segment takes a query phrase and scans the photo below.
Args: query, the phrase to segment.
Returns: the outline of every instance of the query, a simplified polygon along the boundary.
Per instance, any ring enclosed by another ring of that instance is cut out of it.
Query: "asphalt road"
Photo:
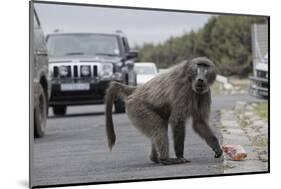
[[[40,139],[35,139],[34,144],[32,172],[32,181],[33,185],[48,185],[78,183],[113,181],[137,179],[143,179],[205,175],[222,174],[222,159],[215,159],[213,151],[207,146],[205,142],[196,135],[191,128],[189,122],[187,125],[187,133],[185,145],[185,157],[191,161],[191,163],[168,166],[164,166],[152,163],[149,159],[150,147],[150,142],[131,125],[126,114],[114,114],[114,118],[117,140],[112,152],[108,151],[104,125],[104,105],[96,106],[83,106],[69,107],[67,116],[61,117],[55,117],[51,114],[48,119],[47,124],[47,132],[45,137]],[[211,121],[212,128],[222,142],[222,136],[214,126],[219,120],[217,110],[224,108],[230,108],[234,105],[236,101],[257,101],[257,99],[246,95],[229,95],[225,96],[217,96],[213,98]],[[170,145],[170,155],[174,156],[171,140]]]

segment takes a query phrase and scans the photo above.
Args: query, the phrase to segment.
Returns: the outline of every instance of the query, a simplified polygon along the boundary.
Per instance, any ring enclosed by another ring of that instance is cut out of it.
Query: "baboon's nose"
[[[199,77],[197,81],[199,84],[203,84],[204,80],[200,78]]]

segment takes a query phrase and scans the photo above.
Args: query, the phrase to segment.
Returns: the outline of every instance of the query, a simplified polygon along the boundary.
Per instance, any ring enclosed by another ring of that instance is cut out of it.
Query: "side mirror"
[[[130,50],[128,54],[127,55],[127,59],[131,59],[139,57],[138,56],[138,51],[134,50]]]
[[[129,60],[125,62],[125,64],[128,68],[129,70],[133,70],[134,66],[134,62],[130,60]]]

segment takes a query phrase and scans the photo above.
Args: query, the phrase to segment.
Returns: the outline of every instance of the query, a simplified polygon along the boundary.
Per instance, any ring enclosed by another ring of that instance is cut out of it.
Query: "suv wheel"
[[[53,111],[54,115],[58,116],[62,116],[66,114],[67,108],[66,106],[62,105],[58,106],[53,106]]]
[[[115,113],[125,113],[125,105],[123,101],[118,100],[118,102],[117,100],[114,104],[115,109]]]
[[[47,99],[42,86],[40,84],[39,87],[39,101],[34,110],[34,137],[39,138],[39,137],[43,137],[45,133],[46,128],[47,110]]]

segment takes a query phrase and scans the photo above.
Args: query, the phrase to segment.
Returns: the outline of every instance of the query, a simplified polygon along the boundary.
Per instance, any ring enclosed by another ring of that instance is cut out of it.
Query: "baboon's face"
[[[192,90],[196,93],[200,95],[201,95],[209,91],[210,87],[214,81],[216,76],[216,74],[213,67],[202,63],[203,64],[196,64],[192,69]]]

